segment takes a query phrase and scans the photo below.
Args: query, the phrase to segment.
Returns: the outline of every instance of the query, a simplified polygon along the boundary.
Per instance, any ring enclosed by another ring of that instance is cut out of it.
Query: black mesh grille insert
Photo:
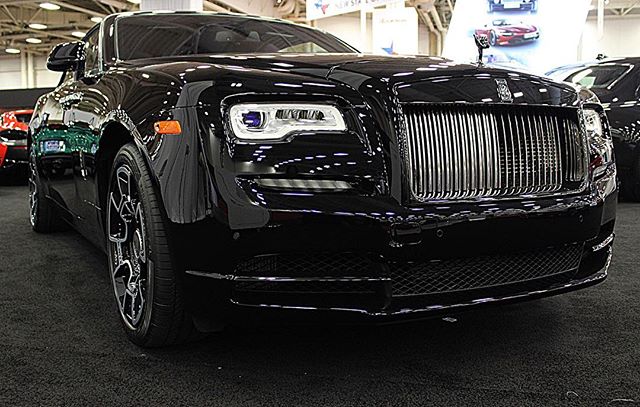
[[[368,256],[352,253],[328,253],[324,254],[288,254],[259,256],[241,262],[236,268],[236,275],[256,277],[374,277],[377,272],[376,263]]]
[[[368,281],[293,281],[285,282],[263,281],[236,281],[234,287],[235,291],[250,292],[291,293],[318,294],[372,294],[376,292],[376,284]]]
[[[574,245],[565,247],[517,254],[484,256],[472,258],[414,263],[390,263],[392,274],[392,288],[393,296],[409,296],[435,294],[493,287],[538,279],[564,273],[578,268],[582,253],[582,245]]]

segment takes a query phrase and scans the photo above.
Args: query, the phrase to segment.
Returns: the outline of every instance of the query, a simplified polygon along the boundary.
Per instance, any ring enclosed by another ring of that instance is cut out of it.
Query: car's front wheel
[[[496,31],[491,31],[489,37],[489,41],[491,46],[495,46],[497,42],[497,34],[494,32]]]
[[[161,204],[142,156],[134,144],[130,143],[121,148],[113,162],[108,193],[106,231],[110,274],[120,319],[130,340],[140,346],[155,347],[181,343],[200,336],[190,315],[184,308],[184,297],[182,284],[173,267],[168,226]]]

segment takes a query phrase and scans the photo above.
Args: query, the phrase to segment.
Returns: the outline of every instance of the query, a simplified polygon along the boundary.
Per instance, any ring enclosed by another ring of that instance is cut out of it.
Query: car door
[[[84,63],[78,69],[74,92],[76,98],[69,109],[69,128],[74,135],[74,165],[73,174],[77,197],[77,206],[74,210],[83,221],[77,226],[82,231],[93,237],[98,227],[98,212],[97,191],[95,183],[96,167],[96,155],[100,133],[101,113],[105,110],[108,100],[100,90],[102,73],[99,44],[99,25],[89,31],[84,41]]]
[[[59,86],[47,96],[44,106],[34,119],[37,124],[35,138],[38,144],[37,148],[42,174],[48,183],[48,195],[62,208],[73,214],[73,208],[77,206],[75,183],[73,177],[73,134],[69,130],[68,125],[69,101],[74,98],[75,81],[74,72],[66,72],[63,80]]]

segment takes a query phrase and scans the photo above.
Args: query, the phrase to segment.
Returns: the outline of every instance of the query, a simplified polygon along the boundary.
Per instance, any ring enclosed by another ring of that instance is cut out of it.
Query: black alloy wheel
[[[185,310],[182,280],[176,273],[172,258],[168,222],[145,162],[135,144],[129,143],[120,149],[113,162],[107,198],[106,231],[109,271],[120,319],[130,340],[139,346],[156,347],[176,344],[196,339],[201,336],[194,324],[191,315]]]
[[[128,165],[122,164],[116,169],[109,195],[108,212],[107,218],[110,259],[110,268],[113,286],[118,306],[123,323],[130,329],[135,330],[139,325],[145,309],[148,283],[152,283],[149,273],[146,252],[147,241],[145,229],[145,216],[136,183],[132,179],[132,171]]]
[[[497,34],[494,32],[496,31],[491,31],[489,37],[490,44],[491,46],[495,46],[497,42]]]
[[[39,177],[34,153],[32,152],[29,157],[28,172],[29,198],[29,219],[31,227],[35,232],[42,233],[49,233],[57,230],[64,229],[65,225],[54,207],[54,204],[45,196],[41,181]]]

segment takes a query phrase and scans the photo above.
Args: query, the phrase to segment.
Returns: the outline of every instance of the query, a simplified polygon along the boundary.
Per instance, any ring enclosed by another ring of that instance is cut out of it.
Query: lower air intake
[[[516,254],[484,256],[472,258],[413,263],[394,263],[390,264],[392,276],[392,294],[396,297],[438,294],[493,287],[530,281],[561,274],[575,270],[579,267],[582,251],[582,245],[572,245],[567,247],[542,250]]]

